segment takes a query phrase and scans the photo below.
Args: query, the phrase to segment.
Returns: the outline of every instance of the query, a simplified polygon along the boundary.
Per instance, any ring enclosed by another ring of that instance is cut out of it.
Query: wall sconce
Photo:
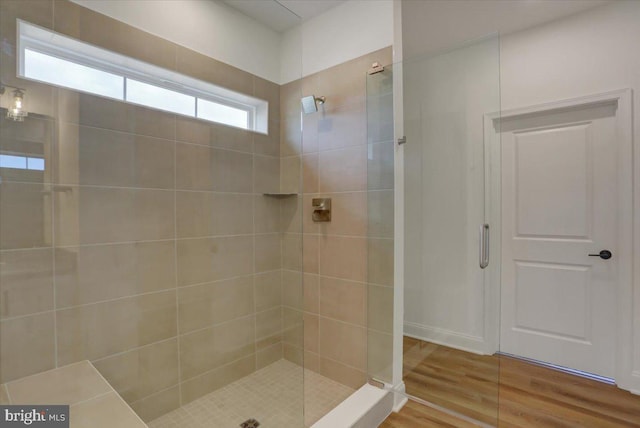
[[[24,108],[24,94],[25,90],[20,88],[13,88],[13,99],[11,104],[7,111],[6,117],[15,121],[21,122],[25,120],[23,119],[28,116],[28,112]],[[0,87],[0,95],[4,94],[5,90],[5,87]]]

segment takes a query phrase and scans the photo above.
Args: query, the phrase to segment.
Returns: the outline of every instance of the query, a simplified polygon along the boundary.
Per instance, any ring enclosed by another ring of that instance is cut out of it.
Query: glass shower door
[[[490,37],[438,55],[405,59],[403,63],[403,104],[406,139],[404,162],[404,200],[405,222],[403,377],[408,395],[432,404],[439,408],[491,425],[497,423],[499,362],[493,354],[497,351],[497,278],[490,275],[493,261],[488,247],[492,226],[489,200],[492,191],[484,178],[489,176],[490,143],[485,140],[484,119],[500,110],[499,61],[499,38]]]

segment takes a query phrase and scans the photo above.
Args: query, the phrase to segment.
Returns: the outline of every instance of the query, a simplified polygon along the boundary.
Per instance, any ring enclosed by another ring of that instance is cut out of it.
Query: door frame
[[[615,381],[619,387],[640,394],[640,367],[634,372],[634,331],[633,326],[634,314],[633,307],[634,290],[639,301],[640,285],[636,283],[640,275],[640,262],[633,256],[640,253],[640,215],[640,144],[633,142],[632,89],[625,89],[615,91],[518,108],[485,115],[484,122],[485,157],[489,162],[485,162],[485,196],[487,202],[485,216],[490,221],[491,231],[490,247],[493,268],[486,273],[487,337],[495,351],[499,351],[500,325],[501,255],[501,196],[500,192],[501,174],[501,140],[500,119],[539,114],[601,104],[617,103],[616,130],[619,145],[618,164],[619,195],[617,211],[618,215],[618,235],[619,251],[616,328],[617,332],[615,354]]]

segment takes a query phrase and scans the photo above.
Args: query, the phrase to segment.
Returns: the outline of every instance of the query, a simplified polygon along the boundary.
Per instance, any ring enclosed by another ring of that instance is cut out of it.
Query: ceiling
[[[487,28],[487,32],[495,32],[508,33],[580,12],[586,9],[606,3],[612,0],[413,0],[405,1],[403,9],[409,9],[410,13],[403,13],[403,20],[417,24],[408,28],[422,28],[434,36],[430,40],[438,39],[442,42],[447,39],[450,32],[455,32],[462,40],[469,39],[468,34],[478,27]],[[332,8],[344,3],[349,0],[222,0],[227,4],[277,32],[284,32],[300,23],[323,13]]]
[[[323,13],[328,10],[345,2],[347,0],[224,0],[225,3],[278,32],[283,32],[295,26],[301,22]]]

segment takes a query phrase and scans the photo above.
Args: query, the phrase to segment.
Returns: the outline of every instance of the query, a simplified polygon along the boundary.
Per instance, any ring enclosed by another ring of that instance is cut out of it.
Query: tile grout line
[[[178,167],[177,162],[177,120],[175,114],[173,117],[173,143],[174,151],[173,164],[174,170],[173,185],[174,225],[173,235],[174,255],[174,281],[175,293],[176,315],[176,338],[177,354],[178,394],[178,408],[181,408],[183,400],[182,393],[182,377],[180,337],[181,336],[180,323],[179,286],[178,259],[177,216],[177,171]],[[177,64],[177,49],[174,53]]]

